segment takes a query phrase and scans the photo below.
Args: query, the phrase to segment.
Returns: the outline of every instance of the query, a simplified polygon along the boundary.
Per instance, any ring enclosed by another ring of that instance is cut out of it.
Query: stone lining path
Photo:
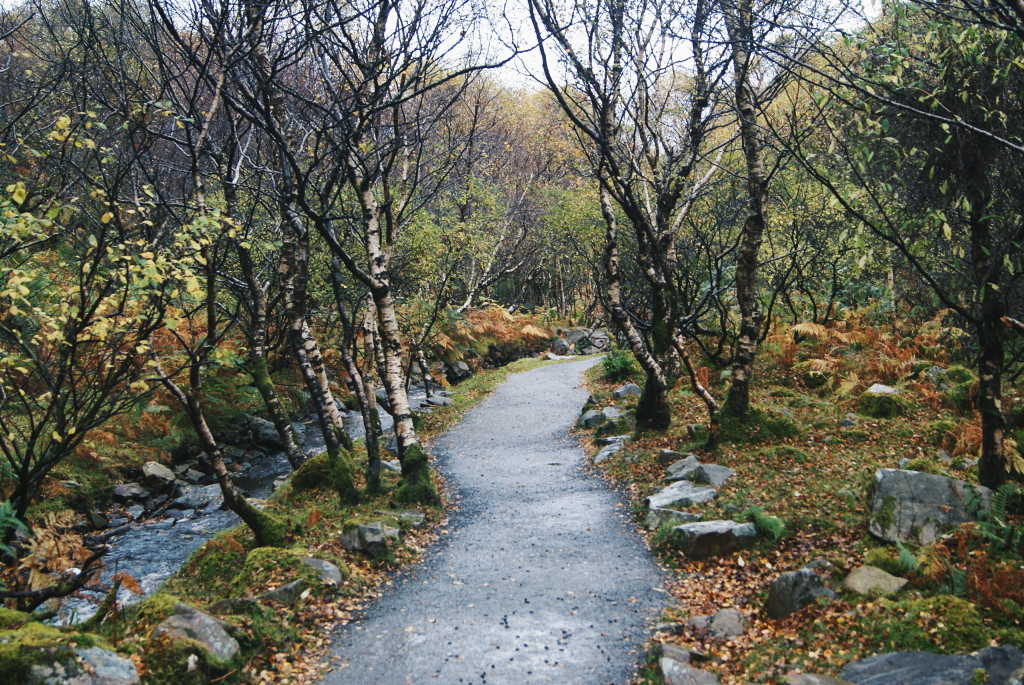
[[[663,577],[628,521],[628,505],[599,479],[581,470],[582,450],[568,434],[588,393],[580,388],[582,373],[595,359],[543,367],[510,377],[493,395],[467,414],[461,423],[431,444],[440,468],[457,500],[448,531],[417,568],[399,578],[369,610],[366,617],[337,634],[333,650],[337,663],[323,681],[326,685],[404,685],[410,683],[458,683],[598,685],[628,683],[637,664],[649,624],[656,618],[667,596],[659,592]]]

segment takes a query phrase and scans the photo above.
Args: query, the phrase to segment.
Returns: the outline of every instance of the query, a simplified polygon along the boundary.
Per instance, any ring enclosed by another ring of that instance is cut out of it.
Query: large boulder
[[[696,456],[692,454],[687,454],[684,458],[678,459],[668,466],[664,480],[666,482],[674,482],[682,480],[691,480],[691,475],[700,465]]]
[[[623,449],[625,443],[617,442],[604,447],[595,454],[593,458],[593,463],[597,466]]]
[[[664,488],[646,498],[646,503],[649,508],[659,508],[670,509],[682,507],[687,507],[710,501],[717,496],[717,490],[708,486],[700,486],[687,481],[679,481]]]
[[[164,465],[154,461],[148,461],[143,465],[142,470],[143,475],[142,482],[144,486],[150,490],[158,491],[162,491],[170,487],[175,482],[176,478],[174,473],[171,469]]]
[[[635,429],[635,420],[632,412],[625,413],[614,407],[606,407],[600,411],[603,418],[597,428],[597,435],[602,436],[627,434],[631,434]]]
[[[191,606],[180,602],[175,605],[172,615],[156,625],[155,632],[173,638],[187,638],[199,643],[213,656],[222,662],[231,662],[240,650],[239,643],[229,634],[230,624],[215,618]]]
[[[753,546],[757,540],[757,534],[754,525],[750,523],[741,523],[725,520],[717,520],[684,524],[672,529],[672,539],[678,549],[690,558],[698,560],[716,556],[728,555]]]
[[[914,471],[891,469],[880,469],[876,471],[871,506],[870,533],[880,539],[891,542],[911,542],[924,545],[932,543],[943,534],[974,518],[971,507],[987,508],[991,492],[988,488],[936,475]]]
[[[896,683],[911,683],[915,685],[973,685],[979,682],[1007,685],[1014,681],[1010,678],[1024,663],[1024,653],[1015,647],[999,646],[986,648],[972,654],[956,655],[946,655],[923,652],[900,652],[877,655],[848,663],[839,673],[839,677],[857,685],[890,685]],[[985,680],[978,680],[977,675],[980,671],[986,674]]]
[[[771,584],[768,597],[765,606],[765,612],[770,618],[777,619],[783,618],[815,602],[820,598],[825,598],[831,600],[836,598],[836,594],[826,586],[820,577],[812,570],[805,568],[798,571],[782,573]]]
[[[327,561],[311,557],[301,557],[300,561],[305,565],[316,570],[319,574],[322,582],[329,585],[339,585],[343,582],[344,578],[342,571],[337,565]]]
[[[561,337],[557,337],[551,344],[551,352],[556,355],[563,356],[569,355],[571,351],[571,345],[567,340]]]
[[[591,409],[581,414],[576,424],[576,428],[595,428],[601,425],[604,421],[604,415],[600,411]]]
[[[907,580],[892,575],[879,568],[871,566],[862,566],[853,570],[844,580],[840,586],[863,596],[889,596],[895,594],[908,584]]]
[[[96,646],[75,649],[73,656],[52,662],[41,661],[30,668],[25,681],[28,685],[138,685],[140,679],[134,664],[130,659],[121,656],[114,652]]]

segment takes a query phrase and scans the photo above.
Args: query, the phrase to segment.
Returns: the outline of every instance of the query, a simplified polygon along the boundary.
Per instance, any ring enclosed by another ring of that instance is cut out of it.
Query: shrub
[[[618,349],[607,353],[602,361],[602,367],[603,377],[607,380],[613,382],[620,382],[631,378],[639,372],[633,354],[627,350]]]
[[[941,447],[945,447],[947,442],[953,438],[952,432],[954,431],[957,425],[954,421],[943,419],[929,423],[925,429],[925,433],[926,437],[931,444]]]

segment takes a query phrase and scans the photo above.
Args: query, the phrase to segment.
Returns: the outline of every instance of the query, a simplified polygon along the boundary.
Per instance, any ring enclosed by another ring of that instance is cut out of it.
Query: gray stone
[[[656,530],[666,525],[674,527],[682,524],[700,521],[703,517],[699,514],[678,511],[671,509],[653,508],[648,511],[645,521],[645,526],[650,530]]]
[[[337,585],[343,583],[343,577],[339,568],[333,563],[323,560],[311,557],[301,557],[301,562],[319,572],[321,580],[326,584]]]
[[[463,361],[458,361],[452,364],[446,365],[445,372],[448,382],[454,385],[468,378],[473,375],[473,371],[467,363]]]
[[[453,400],[449,397],[435,393],[431,395],[431,397],[426,400],[430,405],[437,406],[447,406],[451,404]]]
[[[400,522],[412,528],[417,529],[423,528],[426,524],[426,517],[423,512],[416,510],[406,510],[401,512],[400,511],[398,518]]]
[[[578,428],[595,428],[601,425],[605,420],[604,416],[599,410],[588,410],[581,415],[577,421],[576,426]]]
[[[307,588],[308,584],[305,580],[300,578],[272,590],[266,592],[259,596],[258,600],[275,602],[284,605],[291,605],[295,603],[300,599],[301,595]]]
[[[401,465],[400,461],[396,460],[381,460],[381,467],[383,471],[389,471],[395,473],[401,473]]]
[[[668,466],[674,462],[685,457],[683,454],[669,449],[662,449],[657,452],[656,459],[661,466]]]
[[[814,674],[789,674],[783,678],[785,685],[852,685],[850,681],[838,679],[829,676]]]
[[[895,395],[900,393],[897,389],[887,385],[875,383],[866,390],[867,393],[874,394]]]
[[[625,415],[620,410],[615,407],[606,407],[599,411],[603,419],[602,423],[617,420]]]
[[[718,685],[719,679],[713,674],[697,669],[685,662],[668,657],[662,657],[658,663],[665,685]]]
[[[717,497],[717,490],[711,487],[695,485],[688,481],[679,481],[668,486],[646,498],[646,503],[649,508],[663,508],[668,509],[691,506],[709,501]]]
[[[987,509],[991,491],[987,488],[928,473],[891,469],[879,469],[875,475],[869,532],[882,540],[908,542],[924,545],[930,544],[941,536],[973,518],[967,506],[972,502]]]
[[[616,436],[595,437],[594,444],[598,446],[606,446],[614,444],[627,442],[631,439],[631,435],[620,435]]]
[[[155,632],[174,638],[187,638],[197,641],[214,656],[224,662],[230,662],[239,652],[239,644],[228,632],[230,625],[180,601],[175,606],[173,614],[156,626]]]
[[[639,396],[641,393],[641,387],[633,383],[629,383],[620,387],[613,391],[613,395],[615,399],[622,399],[626,397]]]
[[[905,579],[894,576],[876,567],[870,566],[862,566],[853,570],[843,581],[841,586],[845,589],[850,590],[864,596],[889,596],[899,592],[909,582]]]
[[[388,540],[399,540],[399,530],[387,526],[380,522],[372,522],[358,526],[355,530],[342,534],[340,541],[343,547],[350,550],[365,552],[375,558],[386,556],[388,552]]]
[[[170,503],[169,508],[182,509],[202,509],[208,506],[216,500],[220,499],[222,495],[220,486],[216,484],[201,486],[197,485],[184,488],[180,496]]]
[[[305,437],[305,424],[298,422],[292,422],[291,424],[293,439],[297,446],[302,447],[305,445],[306,438]]]
[[[652,650],[653,655],[657,658],[669,658],[684,663],[691,663],[695,661],[702,661],[707,659],[706,654],[694,649],[685,646],[665,643],[658,643]],[[677,628],[678,624],[671,624],[673,628]],[[662,632],[673,632],[671,630]]]
[[[987,673],[987,682],[993,684],[1010,682],[1014,672],[1024,664],[1024,653],[1013,646],[987,647],[972,654],[946,655],[923,652],[900,652],[877,655],[848,663],[840,672],[839,676],[856,685],[890,685],[894,683],[912,683],[916,685],[971,685],[976,682],[974,673],[980,669]]]
[[[744,615],[735,609],[728,608],[721,610],[711,617],[708,627],[713,637],[724,640],[730,640],[744,634],[749,629],[749,622]]]
[[[59,482],[61,486],[68,489],[73,490],[81,489],[82,485],[78,482],[73,480],[63,480]]]
[[[667,469],[666,474],[666,479],[681,479],[675,477],[690,473],[699,465],[697,457],[692,454],[687,454],[681,458],[673,462]]]
[[[98,647],[76,648],[74,658],[50,663],[36,663],[30,669],[25,682],[29,685],[135,685],[141,681],[132,660],[122,657],[114,652]]]
[[[844,418],[841,423],[841,427],[852,427],[857,425],[856,421],[849,418]]]
[[[561,356],[569,355],[571,351],[570,343],[565,339],[561,337],[557,337],[551,344],[551,350],[553,354]]]
[[[113,492],[113,498],[117,501],[124,502],[134,500],[146,499],[150,493],[138,483],[128,483],[126,484],[120,484],[114,487]]]
[[[753,546],[757,540],[756,529],[752,523],[739,523],[727,520],[717,520],[685,524],[675,527],[672,531],[672,538],[677,547],[689,558],[698,560],[716,556],[728,555]]]
[[[836,598],[835,593],[826,587],[821,578],[811,570],[805,568],[798,571],[782,573],[771,584],[765,607],[766,614],[771,618],[778,619],[785,617],[815,602],[820,596],[831,600]]]
[[[945,449],[941,449],[936,452],[936,459],[947,465],[951,465],[953,461],[952,457]]]
[[[696,630],[707,630],[709,626],[711,618],[710,616],[704,616],[693,616],[687,619],[687,626]]]
[[[198,482],[202,479],[204,474],[201,472],[191,468],[187,468],[180,476],[189,484],[194,484]]]
[[[695,483],[711,485],[715,487],[720,487],[727,480],[735,474],[735,470],[724,466],[713,464],[700,464],[690,474],[689,480]]]
[[[267,448],[273,450],[278,450],[283,448],[284,444],[279,433],[273,423],[265,419],[253,416],[248,416],[247,421],[252,443],[257,446]]]
[[[102,514],[93,510],[89,510],[87,513],[87,517],[91,525],[95,528],[101,530],[107,528],[110,524],[110,520]]]
[[[623,443],[614,443],[604,447],[593,456],[593,464],[598,465],[617,453],[624,447]]]
[[[125,509],[131,518],[137,520],[142,517],[145,512],[145,508],[139,505],[135,505]]]

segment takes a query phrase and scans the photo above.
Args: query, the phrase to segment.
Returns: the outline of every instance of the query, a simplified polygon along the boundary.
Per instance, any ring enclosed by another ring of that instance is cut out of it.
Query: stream
[[[138,581],[144,593],[142,597],[122,587],[117,601],[123,605],[137,601],[152,593],[185,563],[194,551],[217,533],[237,525],[241,519],[225,508],[219,486],[214,483],[207,485],[189,485],[182,487],[169,505],[151,517],[135,522],[129,514],[114,516],[106,533],[111,535],[104,560],[103,581],[108,582],[116,573],[126,573]],[[283,451],[264,453],[252,451],[245,462],[243,471],[232,475],[233,482],[247,498],[258,506],[271,495],[280,481],[289,476],[292,470]],[[64,601],[54,622],[63,625],[84,621],[94,613],[102,597],[100,593],[86,591]],[[303,450],[308,457],[326,450],[323,437],[315,419],[303,421]],[[344,413],[346,430],[354,440],[365,436],[365,431],[359,411]],[[410,403],[414,411],[430,411],[430,406],[421,387],[410,390]],[[384,435],[381,446],[385,446],[393,423],[390,415],[379,408]],[[435,391],[435,396],[447,397],[447,393]]]

